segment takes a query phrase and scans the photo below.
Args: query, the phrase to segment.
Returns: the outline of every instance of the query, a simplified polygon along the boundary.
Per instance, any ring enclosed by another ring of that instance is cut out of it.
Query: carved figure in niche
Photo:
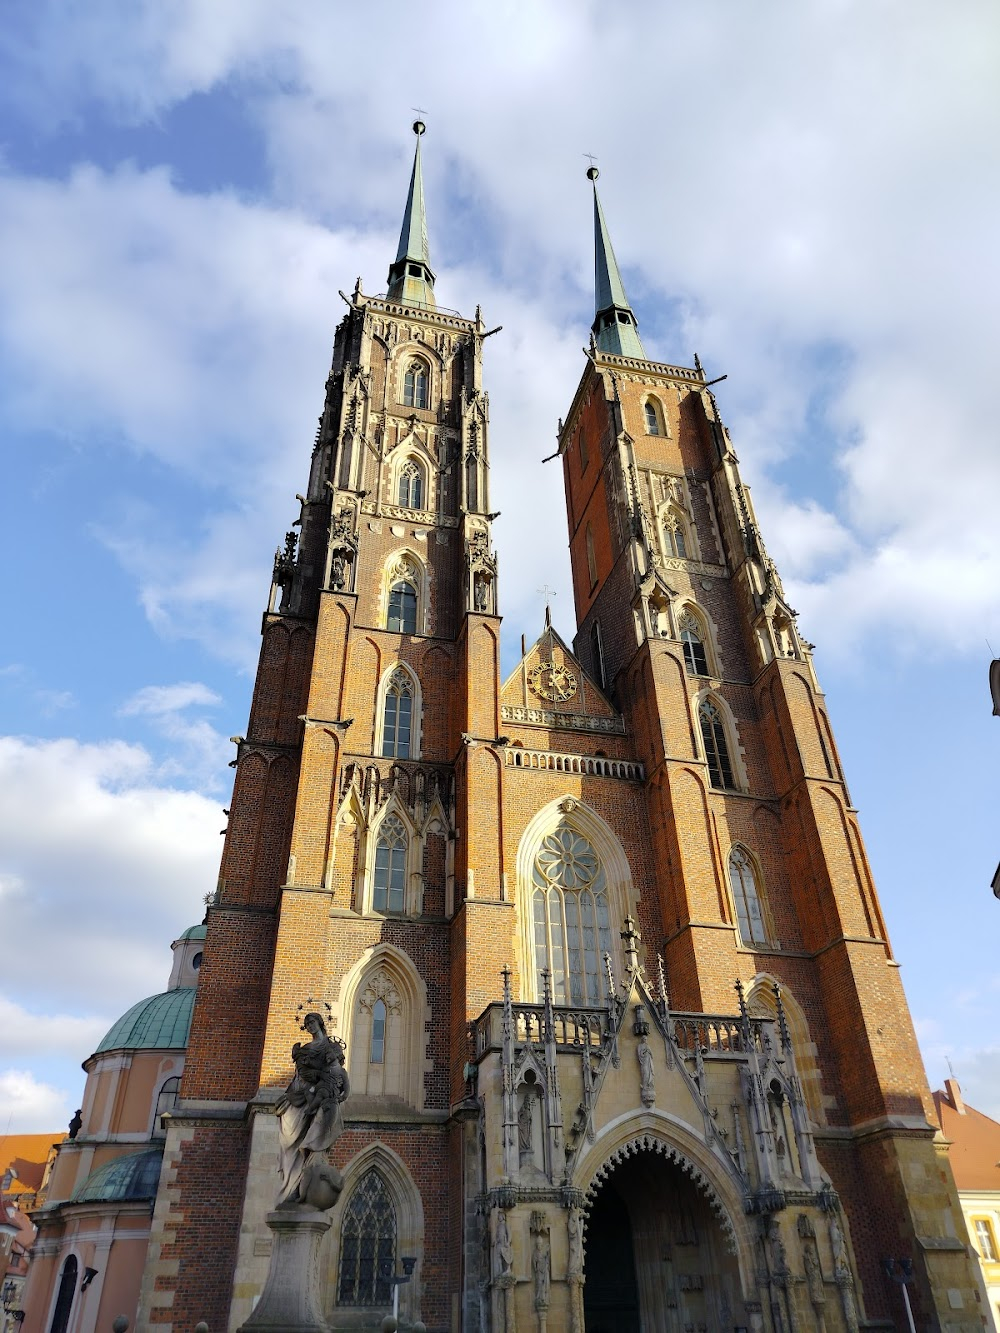
[[[851,1278],[851,1273],[847,1257],[845,1242],[842,1231],[836,1217],[831,1217],[829,1228],[835,1278],[840,1280],[844,1277]]]
[[[333,1206],[342,1185],[340,1174],[326,1164],[324,1154],[343,1131],[342,1105],[350,1091],[348,1076],[344,1067],[345,1051],[342,1042],[328,1038],[322,1015],[312,1012],[305,1015],[303,1030],[310,1033],[310,1042],[293,1044],[292,1053],[296,1072],[277,1106],[279,1133],[279,1167],[282,1184],[275,1207],[279,1209],[312,1208],[321,1211]]]
[[[346,579],[346,563],[343,555],[338,552],[333,556],[331,567],[330,585],[333,590],[338,591],[342,590],[345,585]]]
[[[531,1219],[532,1249],[531,1263],[534,1286],[534,1304],[536,1311],[543,1311],[548,1309],[550,1293],[550,1261],[549,1228],[542,1213],[534,1212]]]
[[[806,1278],[810,1299],[814,1306],[822,1305],[825,1301],[825,1295],[822,1271],[815,1244],[807,1243],[804,1249],[803,1259]]]
[[[567,1223],[568,1235],[568,1278],[582,1280],[584,1255],[583,1250],[583,1227],[582,1218],[579,1210],[574,1208],[569,1211]]]
[[[643,1106],[650,1107],[655,1103],[654,1065],[652,1052],[642,1035],[637,1046],[637,1055],[640,1071],[640,1095]]]
[[[484,613],[488,611],[488,586],[485,578],[477,577],[475,581],[474,590],[475,609],[479,612]]]
[[[505,1211],[498,1210],[493,1252],[494,1256],[494,1269],[496,1277],[502,1277],[511,1273],[513,1268],[513,1249]]]
[[[530,1087],[525,1090],[518,1112],[518,1132],[519,1152],[522,1162],[527,1158],[531,1157],[533,1149],[533,1107],[534,1097]]]

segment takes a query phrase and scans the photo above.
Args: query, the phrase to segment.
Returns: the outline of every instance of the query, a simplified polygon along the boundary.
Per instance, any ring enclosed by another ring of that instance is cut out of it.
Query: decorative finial
[[[588,153],[582,155],[589,159],[590,165],[587,171],[587,178],[595,183],[599,176],[599,171],[595,164],[595,155]]]
[[[775,981],[773,988],[775,998],[779,1032],[782,1049],[786,1051],[791,1050],[791,1039],[779,984]]]
[[[421,120],[417,119],[413,123],[412,127],[413,131],[418,137],[422,135],[426,132],[426,124]]]

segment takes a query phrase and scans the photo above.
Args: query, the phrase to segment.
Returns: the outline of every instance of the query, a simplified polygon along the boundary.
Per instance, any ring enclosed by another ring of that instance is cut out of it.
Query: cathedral
[[[163,1155],[135,1323],[140,1330],[239,1330],[252,1315],[268,1274],[278,1158],[277,1109],[307,1013],[343,1043],[350,1090],[330,1162],[344,1177],[319,1254],[322,1319],[331,1330],[377,1329],[396,1304],[399,1326],[448,1333],[839,1333],[910,1328],[972,1331],[985,1324],[954,1183],[813,660],[764,544],[730,438],[702,369],[649,361],[617,266],[592,167],[597,286],[589,346],[558,431],[577,621],[569,642],[550,619],[506,680],[500,670],[501,586],[491,527],[487,322],[438,307],[427,239],[420,124],[398,251],[383,296],[355,287],[338,328],[299,518],[276,555],[249,724],[236,742],[234,790],[218,885],[210,906],[179,1093],[159,1120]]]

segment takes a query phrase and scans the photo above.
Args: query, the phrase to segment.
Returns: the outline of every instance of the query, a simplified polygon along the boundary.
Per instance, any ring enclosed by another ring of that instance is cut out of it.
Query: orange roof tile
[[[946,1091],[934,1091],[933,1098],[939,1123],[946,1138],[952,1141],[949,1156],[958,1191],[1000,1190],[1000,1123],[962,1102],[960,1091],[957,1098],[959,1105],[964,1105],[964,1114],[960,1112]]]
[[[40,1187],[50,1149],[68,1137],[64,1131],[49,1133],[0,1136],[0,1179],[5,1174],[9,1167],[13,1167],[19,1181],[28,1188],[36,1189]]]

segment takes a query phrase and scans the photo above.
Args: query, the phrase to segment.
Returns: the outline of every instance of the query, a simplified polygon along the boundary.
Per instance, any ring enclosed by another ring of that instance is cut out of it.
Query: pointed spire
[[[388,298],[408,305],[427,306],[434,308],[436,304],[433,292],[435,276],[430,266],[428,238],[421,165],[420,140],[426,129],[425,123],[417,119],[412,126],[417,141],[407,200],[396,259],[390,267],[388,278]]]
[[[628,302],[606,224],[596,184],[599,174],[598,168],[592,165],[586,172],[594,187],[595,249],[595,298],[596,314],[592,330],[598,349],[612,354],[639,358],[645,360],[646,356],[639,337],[635,316]]]

